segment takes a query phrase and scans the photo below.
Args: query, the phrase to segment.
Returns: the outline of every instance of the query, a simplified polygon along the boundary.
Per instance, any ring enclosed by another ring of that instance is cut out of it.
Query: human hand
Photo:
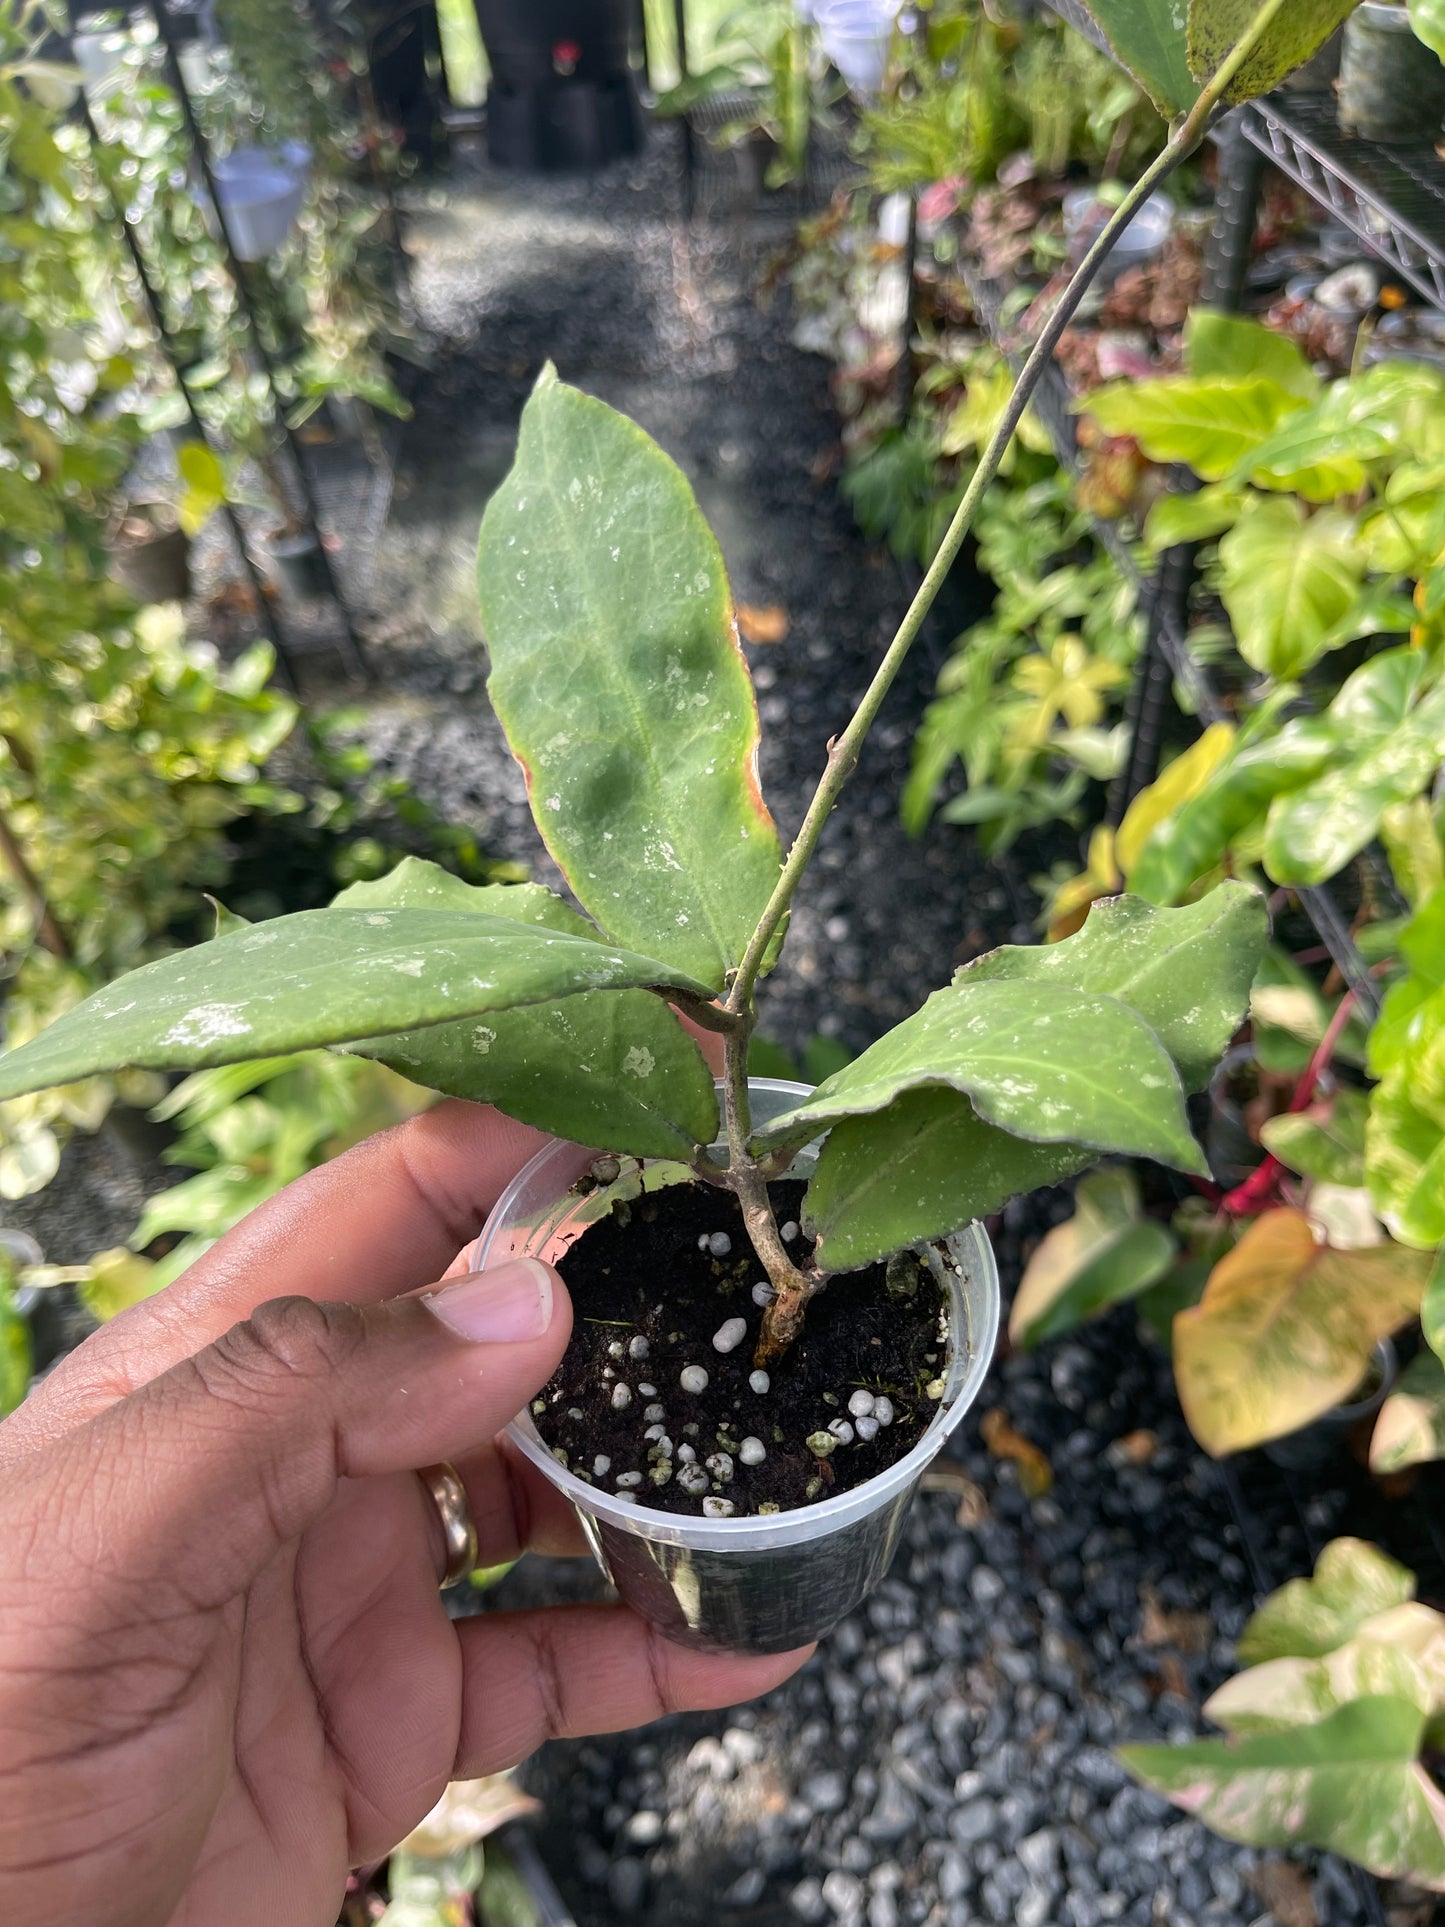
[[[117,1318],[54,1371],[0,1429],[0,1920],[35,1927],[222,1927],[242,1917],[276,1927],[332,1927],[349,1867],[378,1860],[426,1814],[450,1779],[499,1771],[553,1736],[617,1730],[677,1709],[724,1705],[774,1686],[803,1658],[709,1658],[672,1645],[623,1606],[586,1606],[449,1621],[436,1591],[442,1551],[434,1506],[413,1470],[446,1458],[465,1479],[485,1566],[536,1550],[582,1550],[571,1508],[497,1434],[553,1371],[570,1334],[571,1306],[556,1274],[531,1263],[449,1282],[418,1293],[470,1242],[507,1179],[545,1140],[489,1111],[450,1100],[357,1148],[277,1194],[163,1293]]]

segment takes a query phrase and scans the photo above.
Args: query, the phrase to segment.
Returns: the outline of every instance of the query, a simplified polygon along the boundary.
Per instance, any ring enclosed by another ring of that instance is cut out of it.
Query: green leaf
[[[662,1001],[646,991],[584,993],[555,1003],[538,1004],[369,1040],[350,1049],[379,1060],[417,1082],[456,1096],[494,1104],[525,1123],[587,1145],[641,1156],[690,1157],[698,1144],[712,1142],[718,1122],[714,1080],[697,1047]],[[447,909],[499,917],[584,938],[595,935],[586,921],[550,892],[536,885],[471,886],[431,863],[408,857],[384,879],[350,886],[332,906],[341,909]]]
[[[1078,991],[1058,982],[980,981],[967,978],[933,994],[924,1006],[757,1137],[761,1148],[800,1143],[843,1117],[883,1110],[906,1090],[937,1084],[969,1095],[981,1118],[1035,1142],[1082,1142],[1102,1150],[1129,1151],[1204,1174],[1207,1168],[1188,1128],[1177,1069],[1153,1032],[1137,1013],[1115,998]]]
[[[1369,1460],[1371,1471],[1377,1474],[1395,1473],[1413,1465],[1445,1458],[1445,1365],[1432,1349],[1422,1349],[1406,1368],[1380,1410],[1371,1439]]]
[[[1332,392],[1319,404],[1291,416],[1241,460],[1236,481],[1249,480],[1262,489],[1296,494],[1313,503],[1324,503],[1363,487],[1369,475],[1368,464],[1388,456],[1394,445],[1380,429],[1368,421],[1342,420]]]
[[[705,987],[673,966],[571,935],[451,910],[364,911],[331,909],[304,912],[255,925],[153,962],[108,984],[24,1046],[0,1058],[0,1098],[120,1068],[193,1069],[365,1038],[604,988],[621,989],[657,985],[704,994]]]
[[[1292,1580],[1269,1596],[1249,1619],[1237,1645],[1241,1663],[1251,1666],[1283,1656],[1315,1657],[1330,1652],[1357,1634],[1371,1618],[1413,1600],[1416,1587],[1412,1573],[1368,1542],[1346,1536],[1329,1542],[1321,1551],[1312,1578]]]
[[[1076,405],[1094,416],[1107,434],[1132,436],[1151,461],[1186,463],[1206,481],[1219,482],[1227,476],[1292,413],[1303,407],[1301,399],[1269,378],[1175,376],[1142,383],[1122,381],[1093,390]]]
[[[27,1394],[33,1367],[32,1351],[29,1324],[14,1302],[13,1283],[14,1262],[8,1253],[0,1252],[0,1419],[17,1409]]]
[[[1075,1215],[1046,1234],[1027,1263],[1010,1313],[1009,1339],[1025,1350],[1061,1334],[1112,1305],[1136,1296],[1158,1281],[1171,1266],[1177,1247],[1168,1230],[1158,1222],[1141,1218],[1138,1181],[1128,1167],[1112,1167],[1083,1178],[1077,1187]]]
[[[80,1286],[80,1296],[91,1315],[103,1323],[153,1295],[159,1287],[152,1261],[122,1247],[102,1252],[91,1261],[89,1278]]]
[[[1382,1077],[1400,1062],[1412,1039],[1430,1023],[1445,1020],[1445,922],[1445,885],[1432,894],[1406,925],[1399,938],[1400,953],[1409,967],[1409,975],[1390,987],[1370,1038],[1369,1068],[1375,1077]],[[1436,1018],[1428,1015],[1428,1009],[1439,996],[1442,1007]]]
[[[1221,596],[1233,625],[1241,654],[1252,667],[1282,682],[1296,677],[1331,646],[1330,637],[1354,606],[1364,566],[1357,542],[1353,517],[1328,509],[1309,517],[1296,501],[1257,497],[1220,544]]]
[[[1191,493],[1171,493],[1161,496],[1149,513],[1144,531],[1147,548],[1155,555],[1175,545],[1209,540],[1223,533],[1238,519],[1244,500],[1242,492],[1217,482]]]
[[[1279,10],[1230,82],[1222,98],[1231,105],[1250,100],[1275,89],[1288,75],[1311,58],[1351,12],[1357,0],[1294,0]],[[1188,64],[1195,81],[1206,84],[1249,28],[1259,10],[1258,0],[1190,0],[1188,14]]]
[[[478,581],[491,666],[489,693],[528,783],[533,812],[544,839],[583,907],[618,941],[658,955],[715,991],[739,959],[779,877],[778,835],[757,788],[757,708],[739,646],[722,556],[679,469],[638,427],[600,402],[560,383],[549,368],[524,410],[516,464],[487,509],[481,532]]]
[[[1445,1010],[1436,1009],[1443,999],[1426,1006],[1427,1026],[1423,1036],[1412,1042],[1373,1092],[1366,1134],[1366,1170],[1371,1202],[1395,1238],[1412,1247],[1431,1251],[1445,1243]]]
[[[1302,1112],[1288,1113],[1266,1120],[1260,1127],[1260,1140],[1279,1161],[1300,1175],[1332,1184],[1362,1186],[1365,1180],[1365,1126],[1370,1102],[1364,1092],[1343,1086],[1333,1098]]]
[[[1425,1339],[1440,1359],[1445,1362],[1445,1246],[1436,1255],[1435,1262],[1422,1300],[1421,1319]]]
[[[1319,1723],[1233,1741],[1203,1741],[1187,1745],[1126,1747],[1118,1752],[1122,1764],[1142,1782],[1228,1838],[1263,1847],[1308,1844],[1339,1853],[1382,1876],[1408,1879],[1430,1888],[1445,1888],[1445,1805],[1419,1758],[1427,1716],[1408,1700],[1378,1694],[1352,1701]]]
[[[1407,0],[1410,23],[1416,37],[1440,59],[1445,62],[1445,0]]]
[[[984,1217],[1018,1194],[1061,1181],[1095,1161],[1096,1151],[1078,1144],[1035,1144],[1013,1136],[979,1119],[968,1099],[949,1089],[927,1087],[908,1092],[879,1114],[840,1120],[827,1136],[805,1198],[804,1219],[815,1239],[818,1264],[829,1273],[855,1269]]]
[[[959,969],[954,984],[1007,980],[1066,984],[1077,989],[1118,999],[1143,1018],[1177,1065],[1186,1090],[1201,1090],[1247,1012],[1250,987],[1268,938],[1268,915],[1260,891],[1230,880],[1191,905],[1165,910],[1130,894],[1096,901],[1081,931],[1050,945],[1003,946]]]
[[[1261,324],[1226,312],[1201,306],[1192,309],[1185,323],[1183,342],[1185,367],[1192,376],[1204,379],[1240,379],[1256,377],[1269,381],[1306,404],[1317,400],[1322,386],[1305,354],[1294,341]]]
[[[1117,58],[1149,96],[1166,121],[1193,104],[1198,92],[1191,78],[1180,20],[1173,0],[1087,0],[1089,12]]]
[[[1226,1682],[1205,1704],[1204,1715],[1232,1735],[1241,1737],[1317,1723],[1351,1701],[1378,1694],[1404,1699],[1431,1716],[1445,1688],[1441,1662],[1445,1655],[1445,1618],[1414,1602],[1370,1618],[1356,1637],[1318,1658],[1282,1657],[1251,1668]],[[1405,1646],[1406,1638],[1429,1653],[1434,1664],[1425,1663]]]

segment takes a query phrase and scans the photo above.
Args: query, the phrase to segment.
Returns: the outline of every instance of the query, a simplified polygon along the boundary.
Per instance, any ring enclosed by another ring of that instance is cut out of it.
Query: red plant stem
[[[1328,1068],[1354,1003],[1354,992],[1348,989],[1341,998],[1322,1037],[1299,1080],[1287,1108],[1287,1114],[1299,1113],[1309,1106],[1320,1078]],[[1272,1198],[1284,1167],[1272,1153],[1268,1153],[1259,1167],[1243,1182],[1222,1199],[1219,1209],[1228,1216],[1249,1216],[1257,1214]]]

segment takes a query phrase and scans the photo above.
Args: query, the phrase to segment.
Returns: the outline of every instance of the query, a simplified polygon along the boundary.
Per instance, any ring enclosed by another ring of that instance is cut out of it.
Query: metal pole
[[[143,294],[150,321],[185,402],[191,421],[203,444],[217,454],[177,353],[164,318],[163,308],[131,225],[107,185],[99,159],[99,150],[104,144],[97,128],[84,89],[80,89],[79,100],[92,150],[97,180],[108,196],[114,220],[121,232]],[[228,499],[220,504],[255,599],[259,622],[272,644],[288,681],[297,687],[296,672],[267,596],[265,582],[250,552],[235,508]]]
[[[236,251],[223,205],[218,192],[207,148],[180,67],[166,0],[148,0],[148,7],[164,46],[167,82],[180,103],[191,146],[215,214],[228,267],[255,356],[268,384],[273,414],[289,453],[303,504],[303,523],[314,540],[327,594],[341,617],[347,653],[358,674],[369,674],[369,667],[349,610],[343,598],[321,534],[317,502],[301,450],[285,416],[273,367],[250,297],[245,268]]]

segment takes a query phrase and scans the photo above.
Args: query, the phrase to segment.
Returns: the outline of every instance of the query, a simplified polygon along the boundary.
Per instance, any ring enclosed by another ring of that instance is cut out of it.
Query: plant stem
[[[819,1287],[822,1279],[804,1274],[793,1263],[783,1243],[768,1194],[766,1174],[748,1148],[751,1126],[747,1065],[749,1036],[752,1021],[726,1036],[724,1072],[724,1115],[730,1155],[726,1181],[738,1199],[748,1236],[777,1296],[765,1313],[754,1362],[761,1367],[786,1350],[801,1323],[807,1301]]]
[[[1061,336],[1114,245],[1148,196],[1200,144],[1218,101],[1286,0],[1268,0],[1183,119],[1176,124],[1164,149],[1125,196],[1085,254],[1031,350],[939,548],[859,706],[843,733],[829,744],[827,764],[773,892],[729,988],[726,1007],[739,1012],[746,1008],[767,952],[786,915],[798,885],[814,853],[827,818],[856,765],[861,746],[971,528],[977,509],[994,477]]]
[[[73,956],[73,950],[50,906],[44,887],[33,871],[20,844],[4,815],[0,812],[0,857],[10,869],[30,905],[35,922],[36,939],[43,948],[62,961],[69,961]]]

